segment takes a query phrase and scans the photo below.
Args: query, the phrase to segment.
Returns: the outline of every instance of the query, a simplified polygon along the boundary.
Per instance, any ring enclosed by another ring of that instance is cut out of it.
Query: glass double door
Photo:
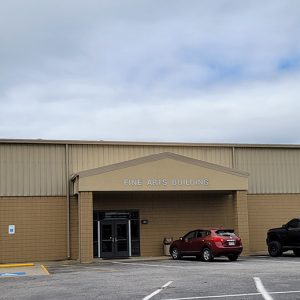
[[[125,257],[129,257],[129,243],[130,245],[129,236],[129,220],[106,220],[100,222],[100,252],[102,258]]]

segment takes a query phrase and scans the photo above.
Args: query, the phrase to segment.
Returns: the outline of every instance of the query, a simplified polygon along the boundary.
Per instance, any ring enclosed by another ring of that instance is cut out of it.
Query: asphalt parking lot
[[[50,276],[21,276],[0,278],[0,299],[122,299],[160,300],[219,299],[300,299],[300,258],[289,256],[285,256],[278,258],[271,258],[267,256],[260,257],[241,257],[236,263],[221,258],[209,263],[202,262],[191,258],[178,261],[174,261],[170,259],[160,260],[133,260],[129,259],[100,261],[89,265],[53,263],[47,266]]]

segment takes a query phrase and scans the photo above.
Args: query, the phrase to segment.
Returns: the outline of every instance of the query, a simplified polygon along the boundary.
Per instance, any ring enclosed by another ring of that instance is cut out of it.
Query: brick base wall
[[[125,210],[132,209],[139,210],[141,219],[147,219],[149,224],[141,226],[141,256],[163,255],[162,241],[164,236],[172,236],[175,240],[189,230],[203,226],[208,227],[215,226],[234,227],[234,203],[231,195],[210,195],[198,193],[142,193],[116,194],[94,194],[94,209],[101,210]],[[65,260],[67,255],[66,232],[66,197],[0,197],[0,263],[51,260]],[[250,242],[250,253],[266,252],[267,248],[265,243],[266,233],[269,228],[280,226],[292,218],[300,216],[300,194],[271,194],[269,195],[247,195],[248,203],[249,234]],[[78,202],[76,197],[71,197],[70,203],[71,259],[78,259]],[[8,235],[8,225],[16,225],[16,235]]]
[[[266,195],[248,195],[248,205],[249,227],[250,249],[250,253],[266,252],[267,250],[266,242],[267,230],[270,228],[279,227],[291,219],[300,216],[300,194],[268,194]]]
[[[67,255],[66,210],[66,197],[0,197],[0,263],[37,261],[48,260],[61,260],[66,259]],[[16,232],[13,236],[8,234],[8,225],[15,225]]]

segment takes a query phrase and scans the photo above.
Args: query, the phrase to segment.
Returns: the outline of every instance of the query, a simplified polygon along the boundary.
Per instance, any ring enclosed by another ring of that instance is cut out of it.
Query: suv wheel
[[[202,260],[206,262],[209,262],[213,260],[213,258],[212,251],[208,248],[204,248],[202,251]]]
[[[173,259],[176,260],[180,259],[181,258],[181,254],[180,253],[176,247],[175,247],[171,249],[171,253],[170,253]]]
[[[295,256],[299,257],[300,255],[300,249],[293,249],[293,251],[295,255]]]
[[[273,241],[268,244],[268,251],[270,255],[270,256],[275,257],[281,256],[283,251],[282,252],[282,247],[280,243],[277,241]]]
[[[238,259],[239,255],[237,254],[230,254],[232,255],[228,255],[228,259],[231,261],[236,261]]]

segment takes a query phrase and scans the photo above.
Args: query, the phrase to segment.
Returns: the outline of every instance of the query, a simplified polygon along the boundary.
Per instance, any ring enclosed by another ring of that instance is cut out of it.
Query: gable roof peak
[[[92,176],[98,174],[104,173],[126,168],[132,167],[143,164],[161,160],[166,159],[170,159],[192,165],[198,166],[217,171],[231,174],[244,177],[248,177],[249,173],[235,169],[219,165],[204,161],[189,157],[174,153],[170,152],[163,152],[154,154],[133,159],[113,164],[92,169],[78,172],[79,173],[73,175],[72,179],[78,176],[83,177]]]

